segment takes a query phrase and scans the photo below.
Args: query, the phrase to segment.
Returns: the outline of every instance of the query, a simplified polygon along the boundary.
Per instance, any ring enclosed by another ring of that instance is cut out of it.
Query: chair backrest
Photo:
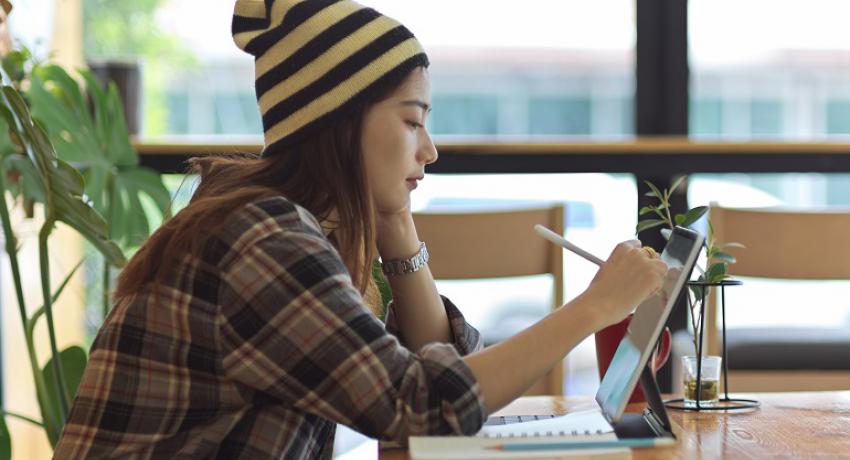
[[[413,214],[419,238],[427,244],[430,255],[429,267],[435,279],[480,279],[545,274],[551,274],[553,278],[552,310],[563,304],[564,291],[563,280],[563,249],[538,236],[533,229],[535,224],[541,224],[560,234],[564,233],[565,206],[559,202],[535,207],[496,211],[432,212],[418,212]],[[559,395],[563,393],[563,366],[558,364],[529,394],[552,394]]]
[[[712,204],[708,213],[714,229],[715,240],[720,243],[734,242],[741,243],[745,248],[727,248],[728,252],[736,257],[736,263],[729,265],[729,273],[734,276],[746,276],[783,279],[850,279],[850,211],[801,211],[772,208],[727,208]],[[710,351],[715,354],[719,353],[721,344],[719,337],[717,295],[712,291],[708,305],[706,322],[707,328],[707,344]]]
[[[744,209],[726,208],[714,205],[710,209],[710,218],[714,228],[716,241],[722,242],[737,242],[745,245],[744,249],[729,248],[728,252],[736,256],[737,262],[728,267],[731,275],[794,279],[850,279],[850,211],[792,211],[767,208],[757,209]]]
[[[564,228],[564,207],[560,203],[541,207],[498,211],[445,212],[419,212],[414,214],[417,231],[421,239],[427,243],[431,258],[429,265],[435,279],[461,279],[492,278],[541,274],[562,275],[563,250],[537,235],[533,228],[534,224],[541,224],[562,235]]]

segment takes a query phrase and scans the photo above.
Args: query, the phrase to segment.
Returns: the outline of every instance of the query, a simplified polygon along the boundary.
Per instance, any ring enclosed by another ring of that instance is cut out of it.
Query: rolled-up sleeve
[[[463,315],[460,311],[447,297],[441,296],[450,326],[450,331],[452,335],[452,344],[461,356],[477,351],[483,348],[483,343],[481,339],[480,334],[475,328],[468,324]],[[394,303],[390,302],[387,308],[386,323],[386,327],[387,331],[398,337],[403,344],[406,342],[399,327]]]
[[[467,326],[457,309],[446,300],[456,344],[431,344],[414,353],[403,346],[365,306],[336,250],[320,233],[306,228],[302,231],[282,231],[246,247],[223,270],[224,285],[220,294],[220,325],[222,364],[225,374],[239,384],[296,409],[347,425],[369,436],[404,443],[409,435],[471,434],[479,430],[487,414],[477,382],[461,356],[480,346],[477,331]]]

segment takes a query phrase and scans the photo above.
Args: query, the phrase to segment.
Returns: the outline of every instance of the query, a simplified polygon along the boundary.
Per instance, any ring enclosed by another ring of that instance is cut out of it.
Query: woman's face
[[[430,110],[430,83],[427,69],[418,68],[411,72],[399,88],[386,99],[370,107],[364,116],[361,148],[363,153],[366,176],[378,213],[394,213],[409,209],[410,193],[424,176],[425,165],[436,161],[438,153],[424,125]]]

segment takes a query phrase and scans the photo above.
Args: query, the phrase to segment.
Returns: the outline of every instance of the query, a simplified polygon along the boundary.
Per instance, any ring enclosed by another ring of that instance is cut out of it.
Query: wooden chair
[[[809,212],[766,209],[735,209],[711,205],[710,214],[717,242],[741,242],[746,248],[729,250],[738,261],[728,267],[733,276],[804,280],[850,280],[850,212]],[[850,325],[837,326],[833,329],[812,327],[759,329],[749,328],[727,329],[727,349],[729,364],[729,386],[732,391],[850,390]],[[716,355],[720,349],[716,298],[710,301],[706,323],[709,349]],[[727,293],[730,314],[733,308],[746,308],[746,305],[735,305],[731,299],[736,288],[730,288]],[[815,314],[817,305],[800,305]]]
[[[564,204],[553,204],[548,206],[501,211],[445,212],[416,212],[414,218],[419,238],[427,243],[431,257],[429,265],[435,279],[442,280],[482,279],[545,274],[551,274],[553,279],[552,310],[562,305],[564,296],[563,283],[563,256],[561,248],[539,237],[533,230],[534,224],[542,224],[560,234],[564,234]],[[563,395],[563,363],[559,364],[525,394]]]

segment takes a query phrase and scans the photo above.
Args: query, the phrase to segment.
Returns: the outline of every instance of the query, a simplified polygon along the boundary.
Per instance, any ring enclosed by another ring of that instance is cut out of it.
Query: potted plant
[[[3,67],[13,86],[21,92],[32,112],[32,116],[40,122],[59,157],[78,169],[86,179],[85,195],[99,212],[107,219],[111,237],[126,251],[136,247],[150,234],[152,226],[147,217],[145,201],[160,214],[163,220],[171,216],[171,197],[158,172],[139,165],[139,159],[131,143],[122,103],[116,85],[110,82],[105,89],[92,71],[80,70],[78,79],[74,78],[62,68],[56,65],[36,62],[26,48],[8,53],[2,60]],[[108,293],[112,278],[110,264],[104,263],[102,269],[102,309],[104,318],[109,308]]]
[[[67,272],[61,282],[55,283],[50,274],[50,236],[57,223],[64,223],[84,237],[104,260],[103,281],[104,316],[108,306],[109,267],[122,267],[126,261],[121,246],[129,249],[145,238],[151,230],[144,207],[157,209],[165,219],[170,215],[170,196],[157,172],[138,166],[138,158],[131,145],[120,100],[113,84],[104,90],[91,73],[82,70],[82,84],[59,67],[35,63],[27,50],[14,50],[2,58],[3,82],[0,93],[0,219],[23,329],[26,349],[39,409],[38,419],[0,409],[0,459],[11,457],[11,443],[5,417],[13,417],[38,426],[43,429],[51,446],[57,442],[87,361],[86,351],[78,345],[59,351],[56,338],[53,305],[83,261]],[[43,306],[34,310],[26,305],[19,253],[18,221],[10,210],[7,199],[10,194],[13,204],[25,204],[26,216],[43,219],[38,236],[38,257]],[[37,358],[35,326],[46,322],[49,339],[48,361],[43,366]]]
[[[0,457],[8,458],[12,449],[4,416],[11,416],[42,426],[52,445],[58,439],[86,362],[86,352],[77,345],[58,351],[53,316],[53,304],[80,264],[73,268],[57,286],[52,282],[49,269],[50,250],[49,237],[58,223],[68,225],[89,241],[96,250],[115,266],[124,266],[125,260],[122,250],[109,238],[107,222],[85,198],[85,183],[82,175],[68,163],[59,159],[41,124],[33,120],[28,107],[20,93],[10,85],[4,84],[0,89],[0,188],[4,192],[0,203],[0,218],[26,344],[41,420],[3,411],[0,420]],[[43,305],[31,313],[25,303],[18,251],[18,241],[6,199],[6,190],[16,190],[26,199],[39,203],[43,221],[38,236],[38,251],[42,300]],[[43,318],[46,323],[49,337],[49,362],[42,368],[37,359],[33,334],[35,325]],[[9,174],[10,168],[14,168],[14,174]],[[11,178],[14,184],[7,183]]]
[[[713,228],[709,218],[706,225],[708,229],[704,246],[707,268],[703,270],[698,264],[697,269],[700,273],[699,278],[689,284],[690,288],[687,298],[691,323],[694,354],[682,357],[684,398],[686,406],[693,405],[707,406],[718,403],[719,395],[719,382],[722,361],[720,356],[709,356],[702,353],[702,345],[699,340],[705,319],[705,303],[709,297],[712,289],[729,279],[728,266],[736,262],[736,258],[724,250],[730,247],[744,247],[738,243],[721,243],[715,240]],[[670,189],[660,189],[649,181],[644,182],[650,189],[647,195],[658,200],[658,204],[646,206],[639,211],[640,216],[652,216],[638,222],[636,232],[663,226],[662,233],[666,238],[674,226],[691,227],[703,217],[708,210],[708,206],[697,206],[682,214],[672,214],[670,208],[670,200],[672,193],[683,183],[684,176],[674,182]]]

